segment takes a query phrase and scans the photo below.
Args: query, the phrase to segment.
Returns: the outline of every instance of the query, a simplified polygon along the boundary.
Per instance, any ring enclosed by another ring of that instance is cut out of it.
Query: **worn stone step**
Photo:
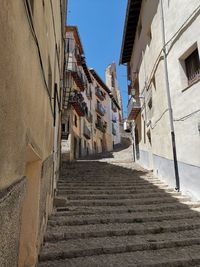
[[[164,196],[160,197],[150,198],[145,199],[141,197],[140,199],[128,199],[104,200],[77,200],[69,201],[68,206],[123,206],[138,205],[142,205],[146,204],[147,205],[161,203],[170,203],[178,201],[181,202],[181,201],[184,202],[190,201],[190,199],[189,197],[177,196],[176,197],[174,196],[173,198],[169,196]],[[59,191],[59,195],[63,195],[60,193]]]
[[[167,232],[165,233],[173,232],[190,230],[199,229],[200,227],[200,222],[199,218],[194,218],[190,219],[181,219],[170,221],[172,220],[167,220],[160,222],[135,222],[130,224],[124,223],[113,223],[97,225],[89,225],[67,226],[58,226],[54,227],[48,226],[47,231],[45,237],[45,241],[54,242],[61,240],[65,240],[79,238],[102,237],[132,235],[157,234]]]
[[[183,202],[181,203],[162,203],[155,205],[156,204],[144,205],[132,205],[131,207],[123,206],[118,207],[110,206],[98,206],[94,207],[90,206],[86,207],[75,207],[68,207],[57,208],[57,212],[61,215],[61,213],[64,217],[67,213],[68,217],[69,215],[80,214],[78,215],[85,214],[94,214],[98,213],[105,214],[116,213],[118,214],[126,212],[141,212],[145,211],[147,212],[156,211],[160,211],[164,210],[167,211],[184,209],[188,210],[188,208],[190,208],[195,209],[200,207],[200,202]]]
[[[68,200],[98,200],[115,199],[137,199],[146,198],[159,197],[173,196],[171,197],[181,196],[181,193],[176,192],[168,193],[169,194],[162,192],[164,193],[151,193],[147,192],[149,193],[144,193],[126,194],[111,194],[111,196],[108,192],[108,194],[100,194],[102,195],[96,194],[68,194],[67,199],[68,197]],[[58,193],[59,195],[59,192]]]
[[[60,191],[66,192],[64,191],[69,190],[90,190],[95,191],[104,190],[108,191],[109,190],[116,190],[114,191],[123,190],[131,190],[146,189],[146,190],[151,189],[155,189],[157,188],[162,189],[166,189],[170,188],[166,185],[159,185],[148,184],[148,185],[130,186],[118,186],[114,187],[100,186],[86,187],[82,186],[76,187],[72,187],[68,186],[61,189],[60,187],[59,190]]]
[[[156,186],[157,185],[166,185],[162,182],[155,182],[155,183],[148,181],[149,182],[144,181],[140,182],[136,182],[132,181],[134,182],[124,183],[126,182],[122,183],[117,182],[113,183],[99,183],[95,182],[91,183],[83,183],[79,182],[75,183],[67,182],[60,183],[59,181],[58,186],[59,188],[63,186],[68,187],[74,187],[74,188],[82,186],[83,187],[114,187],[112,188],[119,187],[124,187],[143,186],[151,184]]]
[[[161,234],[153,235],[152,234],[133,236],[107,237],[100,238],[78,239],[65,241],[61,241],[57,244],[58,243],[46,243],[42,250],[40,257],[40,261],[46,261],[50,260],[70,258],[90,256],[98,255],[115,254],[129,252],[139,251],[156,250],[166,248],[174,248],[186,246],[196,245],[200,245],[200,229],[195,229],[197,230],[184,231],[176,233]]]
[[[119,223],[147,222],[154,221],[172,220],[191,218],[200,218],[200,212],[197,212],[189,210],[184,210],[180,211],[171,211],[170,213],[165,211],[161,212],[147,212],[133,213],[113,214],[106,214],[84,215],[79,215],[67,217],[61,216],[61,217],[56,214],[50,217],[49,222],[48,220],[48,225],[52,226],[73,225],[81,225],[96,224]]]
[[[178,192],[173,189],[160,189],[156,188],[152,189],[148,189],[144,188],[146,189],[127,190],[122,190],[124,189],[118,190],[112,190],[114,189],[108,190],[79,190],[71,189],[73,190],[64,189],[60,189],[61,191],[64,190],[66,194],[66,196],[69,196],[70,194],[77,195],[83,195],[87,194],[96,195],[102,195],[106,194],[113,195],[118,195],[125,194],[127,195],[132,194],[149,193],[176,193]]]
[[[81,181],[78,179],[79,180],[70,181],[69,179],[63,180],[60,179],[58,182],[58,185],[64,185],[62,184],[69,185],[67,184],[74,185],[95,185],[93,186],[100,185],[109,185],[114,186],[117,184],[122,185],[126,185],[126,184],[130,185],[137,184],[141,184],[156,183],[161,184],[165,183],[158,179],[140,179],[136,180],[134,179],[126,181],[127,180],[122,179],[119,181],[107,180],[109,181],[98,181],[95,176],[94,180],[90,181]]]
[[[140,267],[184,267],[196,266],[200,264],[200,255],[199,253],[200,249],[200,245],[190,245],[192,246],[177,247],[152,250],[131,252],[103,255],[92,256],[61,260],[42,262],[39,265],[39,267],[68,267],[66,266],[75,267],[79,266],[84,267],[112,267],[110,266],[119,267],[131,267],[135,266]]]

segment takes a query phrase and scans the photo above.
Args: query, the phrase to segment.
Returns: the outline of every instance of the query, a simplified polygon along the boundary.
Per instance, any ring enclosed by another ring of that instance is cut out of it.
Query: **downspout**
[[[173,116],[173,112],[172,108],[170,91],[169,80],[168,68],[167,57],[166,45],[165,34],[165,24],[164,19],[163,4],[163,0],[161,0],[161,14],[162,32],[163,47],[164,61],[165,76],[166,90],[168,103],[169,117],[170,125],[171,137],[173,154],[174,170],[175,174],[176,186],[175,190],[176,189],[179,193],[180,189],[180,183],[179,174],[177,157],[176,146],[175,133],[174,129]]]

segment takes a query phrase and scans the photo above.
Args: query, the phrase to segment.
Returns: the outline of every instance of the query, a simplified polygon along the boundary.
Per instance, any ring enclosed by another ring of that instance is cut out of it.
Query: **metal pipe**
[[[167,55],[166,47],[165,32],[165,26],[163,6],[163,0],[161,0],[161,15],[162,33],[163,47],[164,61],[165,77],[166,89],[168,105],[169,115],[170,126],[171,136],[172,145],[173,155],[174,168],[176,183],[176,188],[174,188],[178,191],[180,191],[180,183],[179,174],[177,157],[176,146],[175,133],[174,129],[173,116],[173,112],[172,108],[170,91],[169,80],[168,70]]]

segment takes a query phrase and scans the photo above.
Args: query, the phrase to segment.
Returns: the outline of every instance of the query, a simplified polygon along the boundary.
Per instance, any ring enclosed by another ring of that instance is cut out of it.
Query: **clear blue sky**
[[[105,82],[105,70],[108,65],[114,61],[117,65],[117,76],[119,83],[123,100],[123,104],[124,116],[126,116],[127,110],[127,91],[126,68],[125,66],[119,66],[119,62],[122,39],[124,24],[127,0],[68,0],[68,8],[67,25],[74,25],[78,26],[79,32],[83,46],[88,66],[95,69]]]

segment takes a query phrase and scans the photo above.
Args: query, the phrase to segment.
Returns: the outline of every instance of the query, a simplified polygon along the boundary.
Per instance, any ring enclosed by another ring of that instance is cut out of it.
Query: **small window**
[[[198,49],[195,49],[185,60],[186,73],[188,80],[189,85],[200,79],[200,61],[199,56]]]
[[[62,132],[65,132],[65,125],[66,124],[62,123]]]
[[[151,97],[148,103],[149,110],[150,109],[152,109],[152,99]]]

